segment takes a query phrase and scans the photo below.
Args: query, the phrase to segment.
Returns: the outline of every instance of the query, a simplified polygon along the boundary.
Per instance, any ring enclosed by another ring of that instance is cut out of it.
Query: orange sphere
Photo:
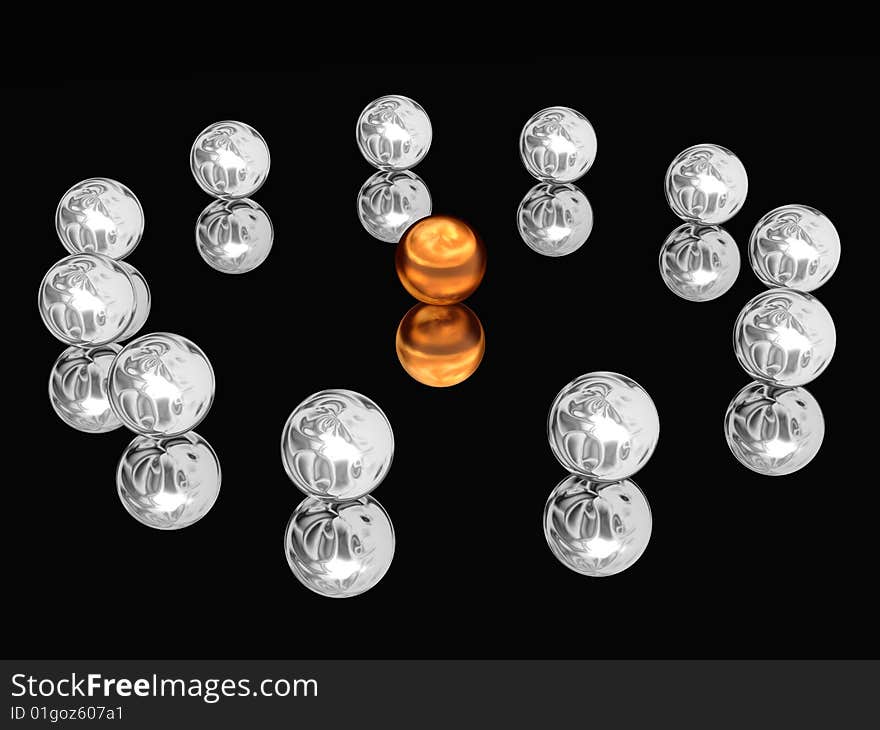
[[[481,362],[485,349],[485,335],[480,321],[471,309],[461,304],[445,306],[418,304],[409,310],[400,322],[396,337],[396,347],[398,358],[408,374],[421,383],[434,387],[447,387],[461,382],[473,374]]]
[[[453,217],[436,215],[424,218],[411,225],[400,239],[396,253],[396,270],[403,285],[412,296],[429,304],[452,304],[462,301],[475,291],[484,276],[486,265],[486,252],[484,244],[470,227],[462,221]]]

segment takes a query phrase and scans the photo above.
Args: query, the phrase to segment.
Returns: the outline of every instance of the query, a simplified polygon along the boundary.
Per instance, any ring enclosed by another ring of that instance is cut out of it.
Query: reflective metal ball
[[[365,396],[350,390],[335,389],[321,391],[308,397],[293,410],[283,429],[281,445],[282,462],[288,475],[297,487],[308,495],[328,500],[348,500],[363,497],[380,484],[389,470],[394,452],[394,438],[390,422],[377,404]]]
[[[477,315],[469,308],[462,304],[444,306],[417,304],[408,311],[398,326],[396,337],[396,350],[399,361],[408,374],[419,382],[432,387],[448,387],[462,382],[475,372],[481,361],[485,351],[485,338],[483,328]]]
[[[636,382],[625,376],[610,372],[593,372],[581,376],[564,387],[553,402],[548,419],[548,437],[552,452],[567,470],[592,479],[603,481],[616,481],[633,475],[645,464],[655,449],[659,436],[659,418],[655,405],[645,390]]]
[[[107,379],[110,365],[121,347],[115,343],[86,349],[70,347],[63,351],[54,364],[49,378],[49,397],[53,408],[60,418],[70,426],[80,431],[90,433],[104,433],[120,427],[121,423],[111,408],[107,393]]]
[[[389,516],[379,502],[372,497],[366,496],[356,500],[331,502],[309,497],[300,503],[289,520],[285,533],[284,548],[288,563],[293,573],[306,587],[323,596],[337,598],[353,597],[375,586],[387,572],[393,558],[395,546],[395,535]]]
[[[803,385],[813,380],[826,368],[834,353],[836,342],[834,323],[828,310],[814,296],[792,290],[779,288],[766,291],[756,296],[748,302],[740,313],[734,325],[733,343],[737,359],[746,372],[754,378],[782,386]]]
[[[714,144],[699,144],[686,149],[675,158],[667,170],[665,182],[666,199],[675,214],[684,219],[715,225],[727,221],[739,211],[747,196],[748,182],[746,171],[739,159],[729,150]]]
[[[525,243],[533,250],[545,256],[563,256],[578,250],[588,239],[593,227],[593,212],[588,200],[582,191],[574,185],[553,183],[540,183],[529,191],[520,204],[517,213],[518,230]]]
[[[817,454],[823,440],[825,429],[823,414],[817,402],[809,392],[802,387],[782,388],[760,382],[753,382],[745,387],[734,397],[725,414],[725,434],[729,448],[740,463],[761,474],[775,476],[789,474],[802,468]]]
[[[129,255],[139,243],[144,231],[144,214],[140,203],[132,191],[123,184],[108,178],[91,178],[75,184],[62,196],[56,211],[56,230],[63,245],[71,253],[97,253],[119,260]]]
[[[192,147],[190,158],[191,170],[199,186],[208,194],[223,199],[244,198],[254,194],[264,183],[270,171],[270,156],[268,147],[262,136],[252,127],[244,123],[235,121],[222,121],[210,125],[198,135]]]
[[[221,484],[221,471],[217,455],[205,439],[191,431],[177,436],[159,439],[139,435],[128,445],[117,467],[117,489],[124,507],[137,520],[148,527],[167,530],[187,527],[203,517],[215,503]]]
[[[274,239],[274,233],[271,221],[265,210],[257,203],[249,199],[217,200],[209,204],[199,216],[196,225],[196,242],[199,253],[208,265],[221,273],[239,274],[251,271],[261,264],[269,255]]]
[[[363,109],[357,121],[356,136],[358,147],[368,163],[382,170],[401,170],[413,167],[424,158],[430,147],[432,139],[432,129],[430,120],[424,109],[416,101],[401,95],[387,95],[374,100]]]
[[[689,301],[701,302],[713,300],[728,291],[736,281],[740,268],[740,254],[735,240],[721,227],[688,222],[679,226],[669,235],[661,248],[659,259],[660,274],[664,282],[673,293]]]
[[[608,483],[597,482],[572,474],[563,479],[550,495],[544,510],[544,533],[551,551],[560,562],[571,570],[592,577],[610,576],[622,572],[638,560],[648,545],[652,529],[652,518],[648,502],[639,487],[629,479]]]
[[[487,260],[485,245],[469,225],[452,216],[432,215],[416,222],[404,233],[398,244],[395,258],[396,270],[401,283],[412,296],[425,303],[443,305],[460,302],[472,294],[480,284],[485,273]]]
[[[212,405],[215,389],[214,371],[202,350],[189,340],[179,335],[167,333],[153,333],[134,339],[122,349],[112,364],[108,376],[110,404],[124,426],[140,434],[157,438],[177,436],[196,427],[204,418]]]
[[[382,241],[397,243],[405,230],[415,221],[430,215],[432,207],[430,194],[424,182],[416,175],[408,171],[379,171],[366,180],[358,193],[357,204],[358,217],[365,229],[374,237]]]
[[[841,244],[837,231],[829,219],[817,209],[801,205],[786,205],[769,212],[758,223],[751,234],[749,244],[749,258],[753,269],[760,280],[769,287],[785,287],[807,292],[814,290],[826,282],[836,270],[841,255]]]
[[[541,181],[572,182],[583,176],[590,168],[595,160],[597,149],[597,139],[593,127],[584,115],[573,109],[562,106],[552,106],[539,111],[527,121],[520,135],[520,156],[529,173]]]
[[[128,264],[99,254],[87,253],[68,256],[51,267],[41,282],[38,298],[38,307],[44,323],[52,334],[66,344],[85,347],[101,345],[131,337],[144,325],[150,310],[150,292],[145,280],[138,271]]]

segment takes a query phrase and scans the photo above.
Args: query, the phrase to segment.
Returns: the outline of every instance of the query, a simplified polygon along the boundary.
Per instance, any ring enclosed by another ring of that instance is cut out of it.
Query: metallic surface
[[[583,176],[593,164],[597,150],[597,139],[594,129],[585,116],[573,109],[562,106],[554,106],[543,109],[531,117],[525,125],[520,135],[520,153],[522,161],[530,174],[542,181],[572,182]]]
[[[645,390],[629,377],[610,372],[593,372],[581,376],[564,387],[553,402],[548,416],[548,437],[552,452],[567,470],[592,479],[603,481],[615,481],[634,475],[652,455],[659,437],[659,419],[655,405]]]
[[[689,301],[701,302],[713,300],[728,291],[735,282],[740,270],[740,253],[735,241],[722,227],[687,222],[679,226],[669,235],[661,248],[659,259],[660,274],[664,282],[673,293]]]
[[[110,344],[86,349],[71,346],[63,351],[53,366],[49,380],[49,394],[51,405],[60,418],[71,427],[86,433],[104,433],[120,427],[121,423],[111,408],[107,394],[107,378],[110,364],[121,349],[119,345]]]
[[[397,273],[402,284],[412,296],[425,303],[444,305],[460,302],[472,294],[481,282],[486,270],[486,250],[482,241],[466,223],[450,216],[432,215],[415,223],[405,232],[397,246],[395,262]]]
[[[38,307],[44,323],[53,335],[66,344],[85,347],[101,345],[131,337],[145,322],[150,310],[150,293],[145,280],[136,269],[128,264],[99,254],[87,253],[68,256],[51,267],[42,280],[38,296]]]
[[[761,474],[775,476],[789,474],[802,468],[817,454],[823,440],[825,429],[823,414],[815,398],[802,387],[782,388],[756,381],[746,386],[734,397],[725,414],[725,434],[729,448],[740,463]]]
[[[62,196],[56,211],[56,230],[62,243],[70,253],[99,253],[118,260],[127,257],[140,242],[144,231],[144,214],[140,203],[132,191],[123,184],[108,178],[90,178],[74,185]]]
[[[268,147],[264,139],[253,127],[238,121],[222,121],[210,125],[198,135],[192,147],[190,158],[191,170],[199,186],[208,194],[222,199],[243,198],[252,195],[264,184],[270,169],[270,156]]]
[[[371,497],[332,503],[310,497],[300,503],[291,517],[285,532],[284,548],[288,563],[293,573],[306,587],[323,596],[337,598],[353,597],[375,586],[387,572],[393,558],[395,546],[395,535],[389,516],[380,503]]]
[[[756,296],[745,305],[734,324],[733,343],[737,359],[748,374],[757,379],[781,386],[803,385],[813,380],[826,368],[834,353],[836,342],[836,333],[834,323],[828,310],[812,295],[791,290],[778,288],[769,290]]]
[[[124,507],[136,520],[149,527],[166,530],[187,527],[203,517],[215,503],[221,484],[221,471],[217,455],[207,441],[192,431],[174,437],[159,439],[142,436],[135,437],[125,450],[117,468],[117,489]]]
[[[551,493],[544,510],[544,533],[551,551],[561,563],[573,571],[592,577],[610,576],[622,572],[638,560],[648,545],[652,529],[652,516],[647,500],[637,485],[629,479],[608,483],[600,483],[575,475],[568,475]]]
[[[329,500],[348,500],[363,497],[381,483],[390,468],[394,452],[394,438],[390,422],[377,404],[365,396],[350,390],[334,389],[321,391],[308,397],[293,410],[283,429],[281,444],[282,461],[289,478],[307,495]]]
[[[420,162],[428,152],[432,139],[432,129],[430,120],[424,109],[416,101],[401,95],[387,95],[374,100],[363,109],[357,121],[356,138],[359,149],[368,162],[381,170],[401,170],[411,168]]]
[[[157,438],[176,436],[197,427],[212,406],[215,389],[215,380],[212,367],[202,350],[189,340],[179,335],[167,333],[153,333],[138,338],[127,344],[112,363],[108,377],[110,403],[115,413],[126,427],[140,434]]]
[[[386,242],[397,243],[404,232],[415,221],[430,215],[432,208],[431,196],[424,182],[416,175],[407,171],[379,171],[366,180],[358,193],[357,204],[358,216],[363,226],[373,237]]]
[[[735,215],[744,203],[748,189],[748,181],[745,169],[739,159],[729,150],[714,144],[699,144],[686,149],[675,158],[666,172],[665,191],[667,201],[675,214],[688,221],[696,221],[712,225],[723,223]]]
[[[582,191],[574,185],[553,183],[539,183],[530,190],[520,204],[517,213],[517,224],[521,237],[530,248],[540,254],[553,257],[567,255],[579,249],[588,239],[593,227],[593,213],[590,203]]]
[[[396,350],[399,361],[409,375],[423,384],[434,387],[447,387],[460,383],[474,373],[481,361],[485,350],[485,334],[479,319],[471,309],[462,304],[444,306],[417,304],[408,311],[399,324],[396,336]]]
[[[221,273],[239,274],[251,271],[261,264],[268,256],[273,245],[274,233],[271,221],[265,210],[257,203],[249,199],[217,200],[209,204],[198,217],[196,225],[196,242],[199,253],[208,265]]]
[[[772,210],[761,219],[752,231],[749,242],[749,258],[754,272],[763,283],[771,287],[786,287],[808,292],[820,287],[833,275],[839,263],[841,248],[839,235],[830,220],[818,210],[804,205],[787,205]]]

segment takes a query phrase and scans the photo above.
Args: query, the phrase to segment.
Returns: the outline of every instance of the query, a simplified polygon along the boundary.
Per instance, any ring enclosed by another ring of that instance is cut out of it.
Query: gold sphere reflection
[[[444,305],[460,302],[474,292],[483,278],[486,267],[486,252],[484,244],[472,229],[461,220],[447,216],[434,215],[421,219],[410,226],[401,238],[396,251],[396,269],[401,282],[411,295],[423,302]]]
[[[466,306],[459,304],[444,306],[418,304],[409,310],[399,324],[396,337],[396,347],[398,358],[408,374],[421,383],[434,387],[446,387],[458,384],[473,374],[481,362],[485,349],[485,338],[483,328],[477,315]]]

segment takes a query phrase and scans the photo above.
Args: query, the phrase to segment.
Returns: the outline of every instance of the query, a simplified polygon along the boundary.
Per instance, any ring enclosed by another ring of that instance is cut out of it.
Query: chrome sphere
[[[148,527],[167,530],[187,527],[203,517],[216,502],[221,483],[221,471],[217,455],[205,439],[192,431],[171,438],[155,439],[144,436],[136,436],[124,452],[117,469],[117,489],[124,507],[137,520]]]
[[[210,125],[198,135],[191,149],[191,170],[199,186],[208,194],[223,199],[244,198],[254,194],[264,183],[270,170],[270,156],[268,147],[264,139],[253,127],[238,121],[222,121]]]
[[[108,377],[111,407],[125,426],[140,434],[156,438],[177,436],[196,427],[203,419],[212,405],[215,389],[214,371],[202,350],[189,340],[179,335],[166,333],[153,333],[135,339],[123,348],[112,363]]]
[[[123,184],[108,178],[91,178],[75,184],[62,197],[56,211],[56,230],[63,245],[71,253],[98,253],[117,260],[125,258],[132,252],[141,240],[144,230],[144,214],[140,203],[132,191]]]
[[[54,336],[66,344],[84,347],[103,345],[131,337],[144,325],[150,310],[150,292],[145,280],[133,266],[99,254],[87,253],[68,256],[51,267],[44,277],[39,289],[38,306],[43,321]]]
[[[527,121],[520,135],[520,156],[529,173],[540,180],[565,183],[577,180],[587,172],[594,162],[597,151],[597,139],[593,127],[584,115],[573,109],[562,106],[552,106],[539,111]]]
[[[251,271],[261,264],[269,255],[274,239],[273,226],[265,210],[257,203],[249,199],[217,200],[209,204],[199,216],[196,225],[196,242],[199,253],[208,265],[221,273],[239,274]]]
[[[837,268],[841,252],[841,244],[837,231],[829,219],[817,209],[801,205],[787,205],[775,209],[764,216],[752,231],[749,243],[749,258],[753,269],[760,280],[769,287],[786,287],[808,292],[818,288],[830,278]]]
[[[568,475],[551,493],[544,510],[544,533],[550,549],[560,562],[573,571],[592,577],[603,577],[620,573],[638,560],[648,545],[652,529],[652,518],[648,502],[639,487],[629,479],[608,483],[597,482],[575,475]]]
[[[396,243],[412,223],[431,214],[432,204],[430,194],[424,182],[418,176],[408,171],[380,171],[368,178],[358,193],[357,210],[360,221],[369,234],[382,241]]]
[[[770,289],[756,296],[746,304],[735,322],[733,339],[736,356],[744,370],[754,378],[782,386],[803,385],[813,380],[826,368],[834,353],[836,338],[834,323],[827,309],[813,296],[788,289]]]
[[[714,144],[701,144],[690,147],[679,154],[670,165],[666,173],[665,186],[666,199],[675,214],[684,219],[713,225],[725,222],[737,213],[746,199],[748,184],[747,174],[741,162],[731,151]]]
[[[760,382],[753,382],[745,387],[734,397],[725,414],[725,435],[730,449],[739,462],[756,472],[771,476],[785,475],[799,470],[812,460],[821,446],[825,430],[823,414],[815,398],[802,387],[782,388]]]
[[[107,393],[107,379],[110,365],[121,347],[115,343],[86,349],[70,347],[63,351],[53,366],[49,381],[49,394],[51,405],[60,418],[71,427],[86,433],[105,433],[120,427],[121,423],[111,408]]]
[[[382,170],[401,170],[413,167],[423,159],[429,150],[432,139],[432,129],[430,120],[424,109],[416,101],[401,95],[387,95],[374,100],[363,109],[357,121],[356,136],[358,147],[368,163]]]
[[[545,256],[563,256],[578,250],[588,239],[593,227],[593,211],[587,198],[581,190],[574,185],[553,183],[540,183],[529,191],[520,204],[517,213],[518,230],[523,240],[533,250]]]
[[[394,439],[391,425],[382,410],[369,398],[353,391],[337,389],[321,391],[307,398],[294,409],[284,426],[281,445],[282,460],[288,476],[305,494],[328,500],[348,500],[363,497],[381,483],[390,468],[394,451]]]
[[[655,405],[645,390],[634,381],[625,376],[609,372],[593,372],[581,376],[564,387],[553,402],[548,419],[548,437],[552,451],[566,470],[598,481],[616,481],[633,475],[644,465],[655,449],[659,435],[659,419]]]
[[[686,300],[698,302],[710,301],[722,295],[730,289],[736,281],[740,268],[740,252],[734,240],[723,228],[688,222],[679,226],[669,235],[661,248],[659,259],[659,265],[662,279],[671,291]]]
[[[389,516],[378,501],[368,496],[356,500],[329,502],[309,496],[300,503],[289,520],[285,533],[284,548],[288,563],[293,573],[306,587],[323,596],[337,598],[353,597],[375,586],[386,573],[392,561],[395,547],[395,535]]]

